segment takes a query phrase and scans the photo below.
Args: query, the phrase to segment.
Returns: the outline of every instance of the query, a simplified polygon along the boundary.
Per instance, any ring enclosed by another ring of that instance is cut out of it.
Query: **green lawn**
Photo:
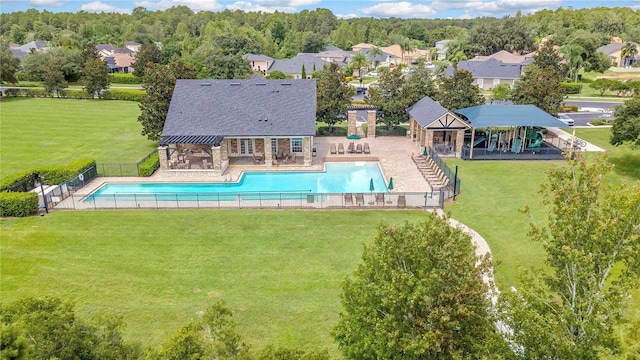
[[[340,308],[339,295],[344,277],[352,272],[360,260],[364,243],[371,242],[381,221],[396,225],[406,221],[414,222],[425,216],[424,211],[397,211],[167,210],[163,211],[100,211],[56,212],[44,217],[0,221],[1,241],[1,291],[3,304],[27,295],[39,296],[50,295],[74,300],[81,317],[104,312],[123,314],[127,326],[126,336],[146,344],[156,344],[217,299],[224,299],[233,311],[241,334],[258,349],[268,344],[296,346],[301,348],[328,347],[336,355],[337,350],[330,336],[330,330],[337,321]]]
[[[155,143],[140,135],[142,129],[137,120],[139,113],[138,103],[129,101],[83,100],[32,98],[5,98],[0,101],[0,171],[3,176],[18,171],[40,165],[64,164],[81,157],[95,158],[99,162],[119,162],[134,163],[140,160],[155,148]]]

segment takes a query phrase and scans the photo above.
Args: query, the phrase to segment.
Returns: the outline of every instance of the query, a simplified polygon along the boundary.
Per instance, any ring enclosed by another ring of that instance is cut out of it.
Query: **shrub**
[[[333,133],[329,133],[329,127],[327,126],[319,126],[316,131],[318,136],[347,136],[347,128],[334,126],[333,129]]]
[[[112,100],[118,100],[135,101],[139,102],[144,94],[145,94],[145,90],[131,89],[129,90],[110,90],[105,92],[103,99]]]
[[[614,121],[613,119],[609,120],[605,119],[594,119],[588,122],[592,125],[594,126],[611,125],[612,125]]]
[[[114,74],[109,74],[110,79],[110,83],[115,84],[142,84],[143,82],[142,78],[136,76],[132,74],[116,73],[112,73]]]
[[[576,112],[579,110],[579,106],[577,105],[570,105],[566,104],[562,106],[562,111],[560,112]]]
[[[83,90],[65,90],[61,92],[61,97],[75,99],[93,99],[95,96],[92,94],[90,94]]]
[[[0,195],[0,216],[5,217],[13,216],[16,217],[25,217],[37,213],[39,204],[38,203],[38,195],[34,192],[2,192]]]
[[[18,80],[19,81],[43,81],[41,80],[43,79],[36,75],[27,73],[23,71],[20,71],[16,73],[16,77]]]
[[[11,191],[18,192],[22,191],[25,192],[35,187],[35,183],[36,183],[34,175],[33,175],[35,171],[33,169],[27,170],[5,176],[0,179],[0,191]]]
[[[152,175],[159,167],[159,157],[158,152],[154,152],[150,157],[143,161],[138,165],[138,171],[140,176],[148,177]]]
[[[560,84],[563,88],[564,88],[566,93],[569,94],[579,94],[581,90],[583,84],[576,82],[567,83],[569,82],[564,82]]]
[[[0,181],[0,191],[28,191],[34,187],[36,183],[33,173],[39,173],[44,183],[49,185],[60,184],[70,179],[77,174],[82,172],[92,166],[95,166],[95,160],[87,158],[82,158],[73,161],[65,165],[54,165],[38,167],[16,173],[3,177]]]
[[[376,135],[379,136],[406,136],[406,135],[408,128],[404,126],[395,126],[390,129],[389,131],[386,125],[377,125],[376,128]]]

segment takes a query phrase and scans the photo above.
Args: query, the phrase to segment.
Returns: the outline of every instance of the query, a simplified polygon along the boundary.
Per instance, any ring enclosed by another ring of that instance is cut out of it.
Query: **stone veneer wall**
[[[347,135],[352,135],[357,134],[357,128],[356,130],[357,124],[357,112],[354,110],[348,110],[348,128]]]
[[[367,138],[371,138],[376,136],[376,129],[377,111],[375,110],[367,110]]]

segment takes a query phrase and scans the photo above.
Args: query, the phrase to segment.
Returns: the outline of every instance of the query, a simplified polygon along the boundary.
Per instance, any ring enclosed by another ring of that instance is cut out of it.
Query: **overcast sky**
[[[197,0],[100,0],[96,1],[84,0],[0,0],[0,11],[4,13],[26,10],[32,8],[54,12],[66,11],[71,12],[82,10],[89,12],[111,12],[130,13],[133,8],[141,6],[151,10],[163,10],[173,6],[184,5],[195,11],[205,10],[216,11],[227,9],[236,10],[273,12],[277,10],[283,12],[297,12],[305,9],[328,8],[337,16],[345,18],[352,17],[391,17],[414,18],[470,18],[484,16],[497,16],[514,15],[519,9],[524,14],[546,9],[554,10],[560,7],[587,8],[601,6],[613,7],[620,6],[631,7],[640,11],[640,0],[447,0],[413,1],[361,0]]]

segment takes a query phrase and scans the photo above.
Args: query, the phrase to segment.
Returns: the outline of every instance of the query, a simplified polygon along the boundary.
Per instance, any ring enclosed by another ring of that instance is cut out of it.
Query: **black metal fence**
[[[157,149],[151,152],[141,160],[136,163],[96,163],[96,167],[98,176],[103,177],[134,177],[141,176],[140,171],[140,165],[147,160],[157,152]]]
[[[436,164],[442,171],[449,181],[449,186],[444,189],[445,195],[445,199],[453,198],[460,193],[461,185],[461,179],[457,175],[456,171],[451,169],[442,159],[432,146],[430,150],[430,155],[433,160]]]
[[[261,208],[269,209],[292,208],[333,209],[364,209],[443,208],[445,199],[452,196],[451,191],[444,189],[439,191],[425,192],[353,193],[291,193],[269,192],[241,193],[189,193],[155,194],[79,195],[75,194],[68,197],[65,201],[58,204],[57,209],[80,210],[121,209],[163,209],[186,208]]]
[[[94,179],[98,177],[95,165],[86,169],[69,180],[59,185],[47,186],[43,199],[46,201],[46,206],[49,208],[56,206],[63,202],[74,194],[78,190],[83,187]],[[41,198],[41,206],[45,205]]]

